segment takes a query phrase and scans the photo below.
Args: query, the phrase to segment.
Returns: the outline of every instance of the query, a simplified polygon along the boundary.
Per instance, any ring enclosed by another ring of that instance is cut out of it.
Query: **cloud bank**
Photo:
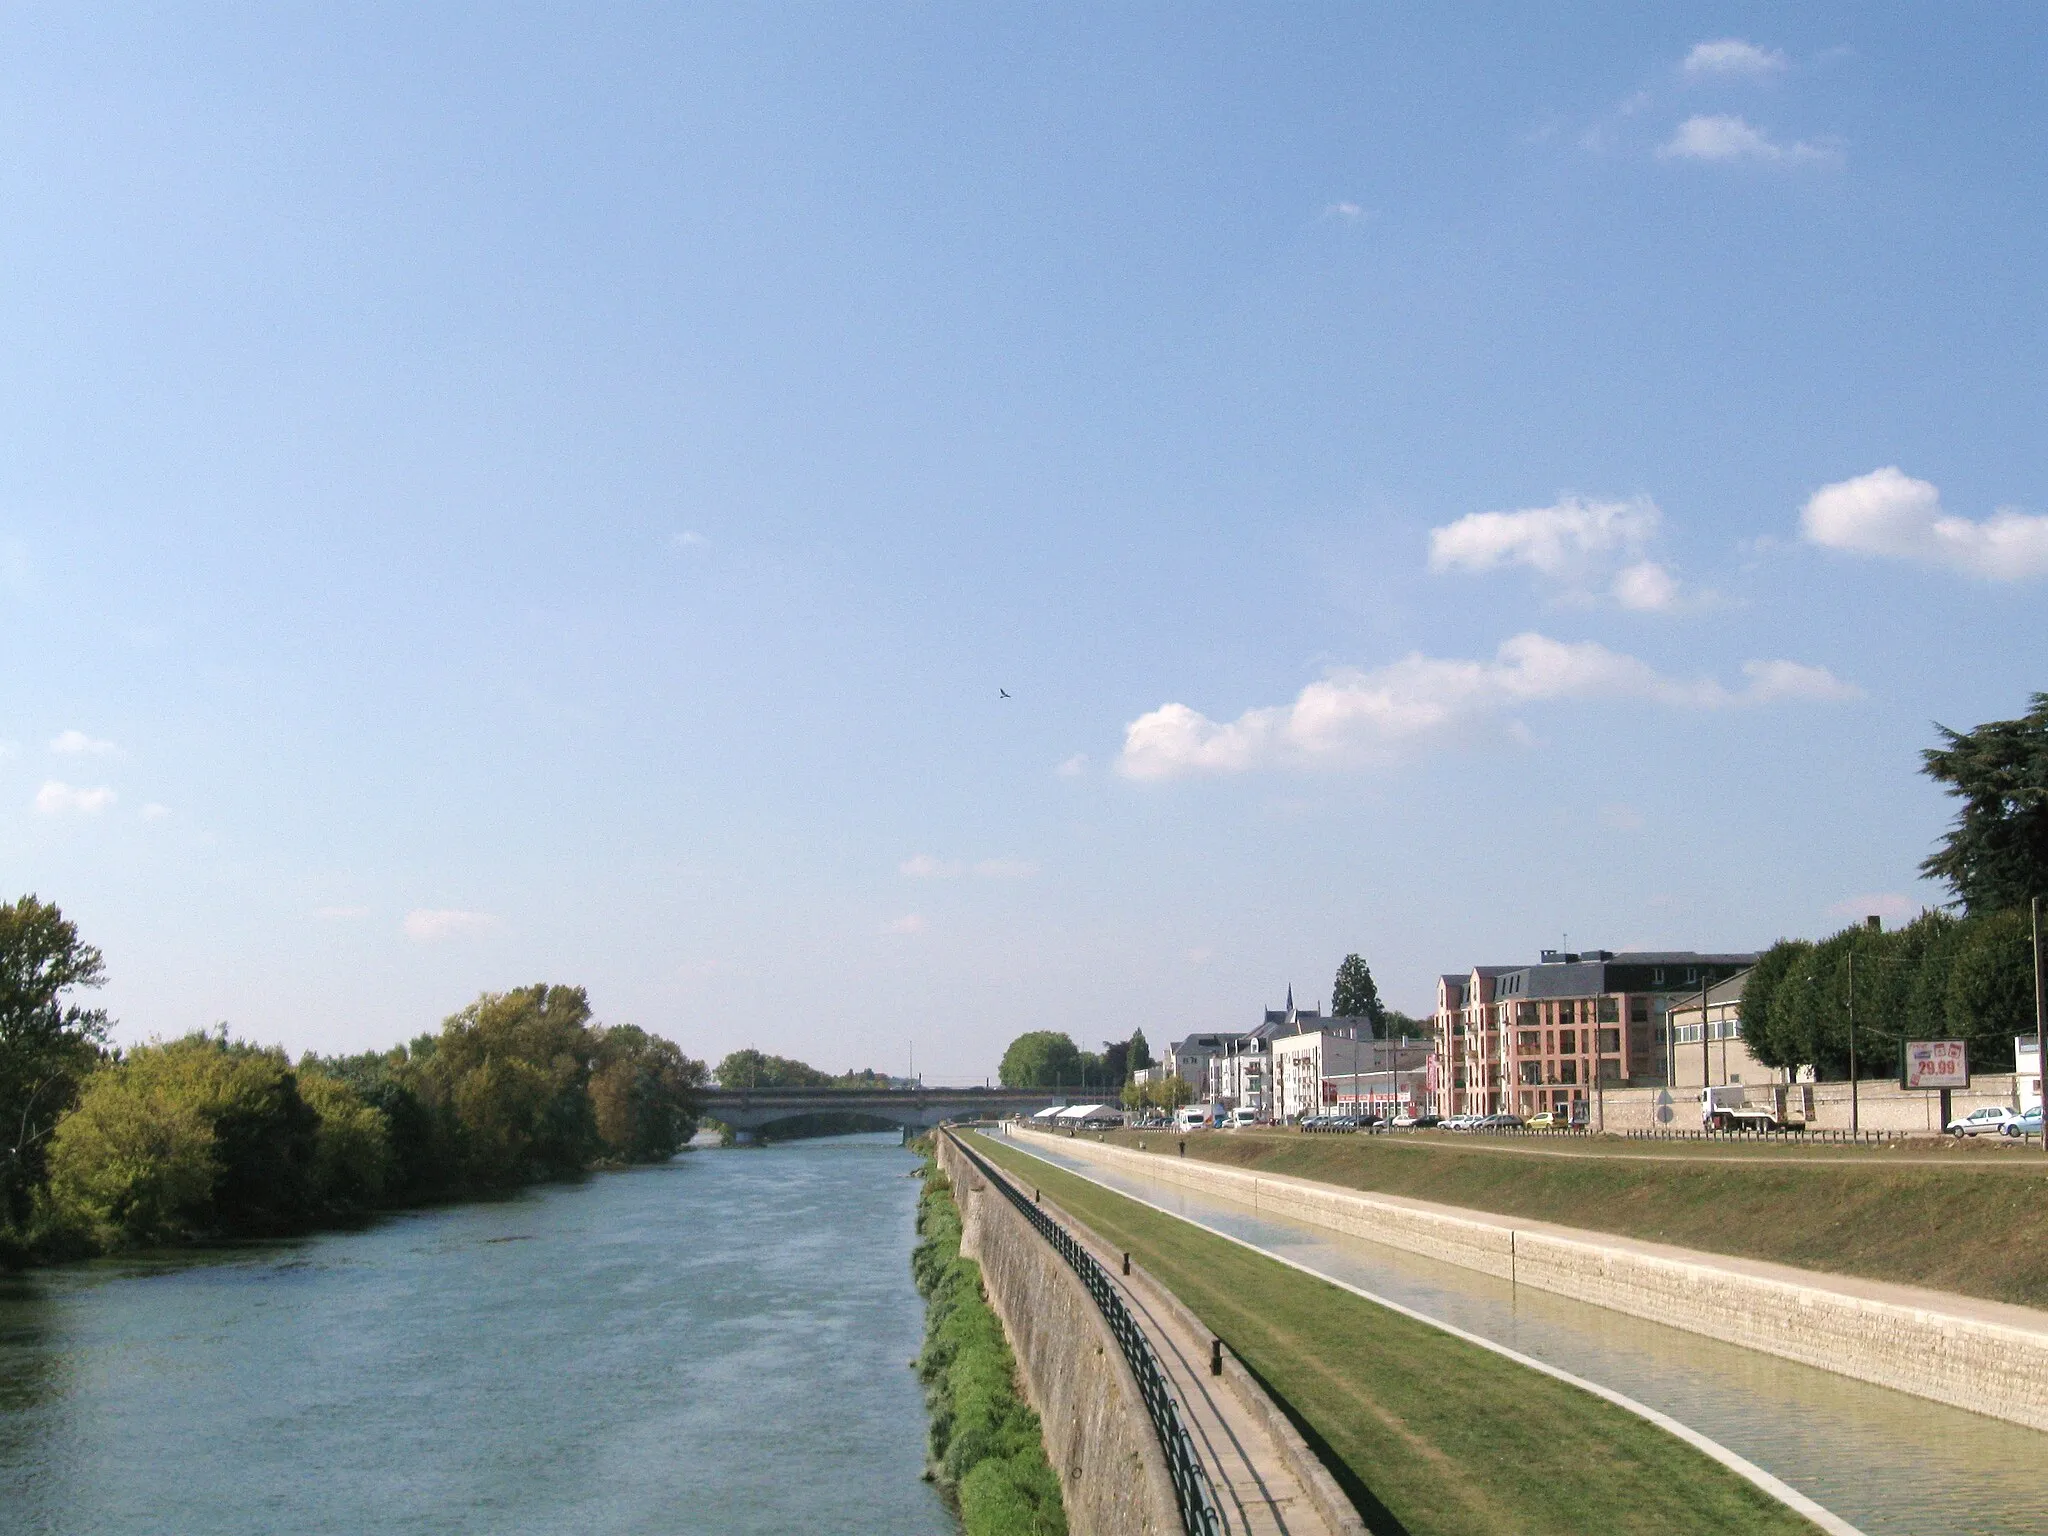
[[[1340,669],[1303,689],[1293,703],[1250,710],[1231,722],[1218,722],[1181,703],[1167,703],[1128,724],[1117,771],[1137,781],[1237,774],[1258,769],[1340,768],[1390,760],[1404,751],[1477,737],[1515,708],[1535,703],[1589,699],[1628,699],[1696,710],[1786,702],[1832,702],[1860,697],[1860,691],[1822,668],[1785,660],[1745,662],[1745,683],[1734,690],[1711,678],[1670,679],[1642,661],[1591,642],[1561,642],[1533,632],[1505,640],[1491,661],[1442,659],[1416,654],[1377,669]]]
[[[1692,78],[1765,78],[1787,70],[1788,60],[1780,50],[1759,47],[1741,39],[1729,38],[1698,43],[1688,53],[1681,66],[1683,73]]]
[[[2019,581],[2048,575],[2048,517],[2002,507],[1982,522],[1945,513],[1937,487],[1890,466],[1821,488],[1806,502],[1801,521],[1802,536],[1811,543],[1848,552],[1948,568],[1989,581]]]
[[[51,740],[48,747],[52,752],[67,755],[111,755],[117,750],[115,743],[109,740],[92,738],[85,733],[75,729],[67,729]]]
[[[1622,607],[1637,611],[1664,611],[1678,604],[1679,584],[1666,567],[1647,557],[1647,548],[1661,526],[1661,512],[1649,497],[1603,501],[1564,495],[1548,507],[1474,513],[1431,531],[1429,565],[1433,572],[1484,572],[1506,565],[1527,566],[1572,600],[1590,601],[1603,592]]]
[[[1758,163],[1784,165],[1836,164],[1843,156],[1836,145],[1799,141],[1782,145],[1738,115],[1704,114],[1690,117],[1680,124],[1673,138],[1656,151],[1660,158],[1719,163]]]
[[[107,787],[76,787],[57,780],[49,780],[42,785],[35,799],[35,809],[42,815],[96,815],[117,801],[116,791]]]

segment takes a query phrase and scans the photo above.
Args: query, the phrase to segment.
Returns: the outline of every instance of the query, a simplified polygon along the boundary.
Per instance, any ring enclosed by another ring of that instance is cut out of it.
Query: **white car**
[[[1951,1121],[1946,1128],[1949,1134],[1959,1137],[2002,1132],[2008,1124],[2019,1118],[2012,1110],[1998,1106],[1986,1106],[1972,1111],[1967,1115]]]

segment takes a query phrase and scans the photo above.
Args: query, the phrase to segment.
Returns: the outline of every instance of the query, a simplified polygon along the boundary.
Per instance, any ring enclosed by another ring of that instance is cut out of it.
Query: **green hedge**
[[[925,1341],[917,1366],[931,1415],[929,1474],[958,1511],[967,1536],[1064,1536],[1067,1529],[1058,1483],[1044,1452],[1040,1420],[1018,1391],[1015,1362],[999,1322],[983,1293],[978,1265],[960,1255],[961,1221],[948,1181],[928,1152],[917,1223],[921,1240],[912,1255],[913,1275],[928,1307]]]

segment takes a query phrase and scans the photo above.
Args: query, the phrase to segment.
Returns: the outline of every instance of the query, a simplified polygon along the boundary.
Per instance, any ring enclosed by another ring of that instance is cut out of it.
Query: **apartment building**
[[[1706,1085],[1772,1085],[1792,1082],[1793,1073],[1763,1066],[1752,1056],[1741,1036],[1741,1001],[1750,972],[1745,971],[1686,999],[1674,1000],[1665,1015],[1672,1040],[1672,1088],[1696,1090]]]
[[[1663,1086],[1674,1081],[1674,1043],[1667,1015],[1673,1006],[1752,967],[1754,953],[1652,952],[1598,952],[1543,951],[1533,967],[1475,967],[1465,974],[1440,976],[1434,1024],[1438,1057],[1436,1107],[1441,1114],[1560,1111],[1581,1117],[1601,1086]]]
[[[1375,1039],[1366,1020],[1357,1019],[1273,1040],[1269,1051],[1274,1091],[1271,1118],[1282,1123],[1317,1113],[1386,1113],[1419,1101],[1425,1091],[1431,1043],[1424,1039]]]

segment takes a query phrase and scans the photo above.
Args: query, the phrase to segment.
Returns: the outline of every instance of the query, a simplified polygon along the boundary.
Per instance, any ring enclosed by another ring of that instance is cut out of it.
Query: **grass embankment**
[[[1286,1407],[1375,1532],[1387,1536],[1582,1536],[1582,1532],[1773,1536],[1814,1532],[1813,1525],[1683,1442],[1604,1400],[983,1137],[976,1144],[987,1156],[1019,1172],[1108,1241],[1128,1251],[1220,1336]]]
[[[931,1414],[931,1475],[959,1514],[967,1536],[1064,1536],[1067,1529],[1058,1481],[1045,1455],[1040,1420],[1018,1391],[1015,1361],[1000,1324],[982,1292],[979,1266],[960,1254],[961,1220],[947,1179],[928,1152],[917,1220],[921,1240],[911,1258],[916,1283],[928,1306],[925,1340],[917,1365]]]
[[[1923,1286],[2004,1302],[2048,1308],[2048,1250],[2035,1239],[2048,1223],[2048,1158],[2017,1153],[1918,1157],[1876,1150],[1847,1158],[1769,1148],[1780,1155],[1731,1156],[1713,1143],[1688,1156],[1671,1151],[1641,1156],[1629,1142],[1578,1141],[1563,1155],[1541,1155],[1534,1138],[1493,1141],[1447,1135],[1318,1136],[1295,1133],[1209,1132],[1186,1136],[1187,1157],[1420,1199],[1819,1271]],[[1155,1132],[1114,1135],[1109,1140],[1172,1156],[1176,1138]]]

